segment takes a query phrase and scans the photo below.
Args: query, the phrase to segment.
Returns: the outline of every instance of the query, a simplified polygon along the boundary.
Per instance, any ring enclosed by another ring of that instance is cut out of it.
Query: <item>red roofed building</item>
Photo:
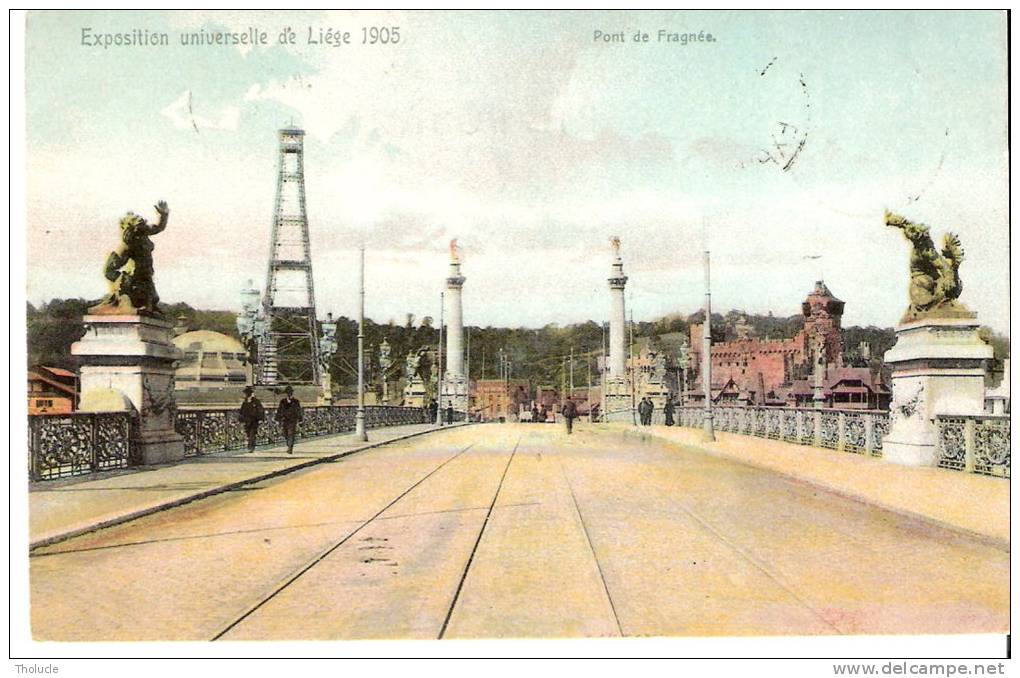
[[[750,326],[745,323],[736,325],[737,336],[735,340],[713,344],[711,348],[713,401],[737,405],[812,405],[812,369],[816,351],[823,350],[827,377],[825,383],[828,407],[882,408],[888,406],[889,390],[882,384],[880,375],[873,374],[868,368],[851,368],[842,366],[841,320],[845,303],[834,296],[822,281],[818,281],[802,304],[804,326],[794,337],[786,339],[762,339],[752,336]],[[688,391],[688,401],[704,400],[701,384],[702,325],[693,323],[690,327],[691,370],[696,377]]]
[[[67,413],[75,410],[77,403],[77,377],[74,372],[60,368],[41,366],[34,366],[27,371],[27,401],[29,414],[60,413]]]
[[[824,406],[842,409],[888,409],[891,398],[891,390],[882,382],[881,372],[874,372],[870,368],[854,367],[841,367],[839,368],[827,368],[823,384]],[[813,407],[813,379],[802,379],[796,381],[787,389],[783,390],[780,394],[790,406]]]

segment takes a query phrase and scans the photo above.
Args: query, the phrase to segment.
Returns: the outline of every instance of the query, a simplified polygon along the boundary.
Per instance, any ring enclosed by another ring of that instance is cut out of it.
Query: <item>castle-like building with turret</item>
[[[804,326],[794,337],[783,339],[764,339],[753,336],[749,325],[743,322],[735,327],[737,336],[734,340],[713,344],[711,348],[713,400],[738,402],[742,404],[807,405],[812,396],[812,372],[816,361],[825,365],[825,389],[830,406],[873,408],[887,405],[889,391],[881,382],[881,377],[866,369],[843,366],[841,323],[845,303],[832,294],[823,281],[818,281],[802,303]],[[703,358],[701,344],[702,325],[693,323],[689,328],[690,372],[698,376]],[[687,389],[691,400],[698,400],[702,391],[699,377]]]

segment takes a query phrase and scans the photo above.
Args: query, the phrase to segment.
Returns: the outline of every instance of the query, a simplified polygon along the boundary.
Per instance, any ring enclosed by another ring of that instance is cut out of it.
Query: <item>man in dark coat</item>
[[[572,433],[572,425],[573,419],[577,417],[577,408],[575,404],[571,399],[568,395],[562,409],[562,414],[565,420],[567,433],[568,435]]]
[[[244,389],[244,400],[240,408],[239,418],[244,428],[247,438],[248,452],[253,452],[255,448],[259,424],[265,417],[264,407],[260,401],[254,394],[254,388],[247,385]]]
[[[666,426],[673,426],[675,422],[674,421],[675,406],[674,405],[672,395],[670,395],[664,407],[665,423]]]
[[[638,412],[640,416],[641,425],[651,425],[651,415],[654,407],[650,400],[646,397],[643,397],[638,407]]]
[[[446,410],[446,422],[448,425],[454,423],[454,411],[452,403],[448,403]]]
[[[537,403],[533,405],[532,412],[532,423],[538,423],[540,420],[540,414]]]
[[[298,424],[303,418],[303,414],[301,406],[298,400],[293,397],[293,389],[290,385],[285,388],[285,396],[279,403],[276,413],[276,420],[281,424],[287,446],[287,454],[293,453],[293,449],[295,442]]]
[[[430,402],[428,406],[429,419],[429,423],[437,423],[438,405],[437,401],[433,398]]]

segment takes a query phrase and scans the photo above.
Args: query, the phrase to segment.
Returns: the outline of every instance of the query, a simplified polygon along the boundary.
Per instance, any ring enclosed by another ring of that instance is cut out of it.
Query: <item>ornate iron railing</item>
[[[889,413],[885,411],[771,407],[714,407],[713,412],[713,423],[716,430],[832,449],[881,457],[881,438],[889,428]],[[700,428],[703,424],[704,408],[687,406],[677,409],[676,420],[679,426]],[[661,423],[661,417],[654,417],[652,423]]]
[[[936,417],[938,463],[940,467],[1006,478],[1010,478],[1010,417],[1005,415],[941,415]]]
[[[246,437],[237,408],[226,409],[178,410],[176,430],[184,438],[185,454],[189,456],[242,448],[246,443]],[[307,438],[353,431],[355,427],[356,406],[315,406],[303,408],[303,418],[298,427],[298,438]],[[431,423],[427,409],[412,407],[388,406],[365,406],[365,428],[401,425]],[[266,408],[266,417],[259,427],[256,444],[263,445],[284,442],[283,428],[275,418],[275,408]]]
[[[890,420],[888,411],[765,407],[715,407],[713,411],[713,422],[716,430],[773,439],[874,456],[882,456],[882,439],[890,430]],[[1010,478],[1010,444],[1009,415],[939,415],[937,419],[939,467],[1006,478]],[[677,408],[676,421],[679,426],[700,428],[703,424],[704,409],[700,407]],[[652,423],[662,423],[660,416]]]
[[[28,417],[28,456],[29,478],[34,481],[48,480],[125,467],[135,463],[132,437],[136,415],[125,413],[92,413],[76,412],[65,414],[37,414]],[[186,456],[243,448],[247,441],[237,408],[208,410],[178,410],[175,429],[183,437]],[[303,419],[298,428],[299,437],[304,438],[354,431],[356,406],[304,407]],[[366,428],[427,423],[431,421],[426,409],[391,406],[366,406]],[[275,408],[269,408],[258,432],[257,443],[263,445],[284,441],[282,426],[275,420]],[[462,412],[454,420],[463,421]]]
[[[37,414],[28,416],[28,459],[30,479],[36,481],[53,479],[124,467],[132,462],[132,431],[135,422],[132,413],[89,413],[77,412],[61,414]]]

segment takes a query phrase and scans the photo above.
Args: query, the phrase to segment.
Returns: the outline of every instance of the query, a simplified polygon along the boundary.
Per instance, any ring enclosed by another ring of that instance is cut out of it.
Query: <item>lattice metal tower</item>
[[[259,362],[259,382],[266,385],[283,384],[321,384],[321,375],[308,224],[306,211],[303,156],[303,130],[289,127],[279,130],[280,142],[278,176],[270,254],[263,304],[265,323]]]

